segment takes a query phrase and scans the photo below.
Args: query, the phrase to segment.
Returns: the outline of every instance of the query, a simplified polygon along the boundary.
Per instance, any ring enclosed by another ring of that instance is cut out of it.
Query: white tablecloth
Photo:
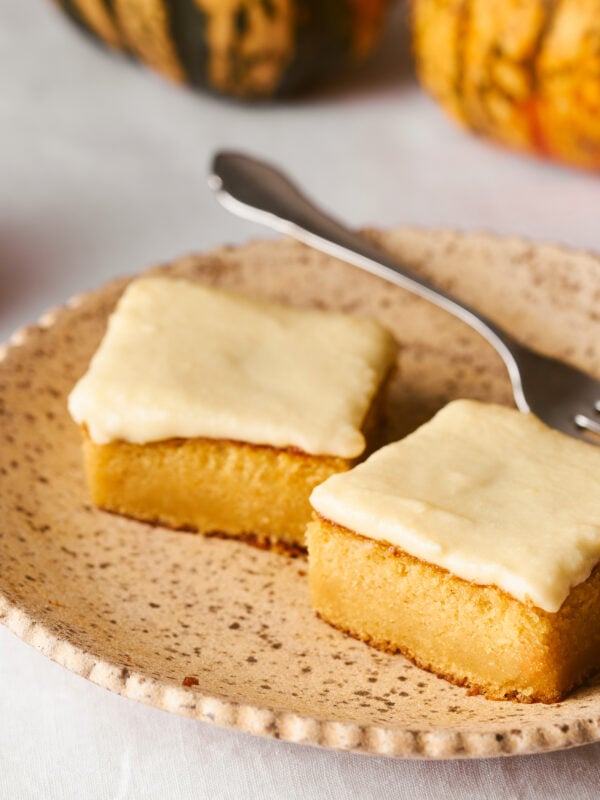
[[[310,193],[354,225],[411,223],[510,233],[592,249],[600,249],[600,178],[529,160],[482,143],[450,126],[435,106],[416,88],[398,41],[397,22],[391,25],[383,51],[355,81],[294,102],[256,107],[230,103],[174,87],[127,62],[110,56],[75,33],[45,0],[0,0],[0,338],[76,292],[182,253],[269,234],[230,216],[217,205],[205,187],[209,155],[219,147],[233,147],[269,156],[299,178]],[[170,715],[112,695],[57,666],[0,628],[0,799],[5,800],[75,798],[300,798],[534,798],[597,798],[600,794],[600,745],[547,755],[476,762],[403,762],[323,751],[255,738]]]

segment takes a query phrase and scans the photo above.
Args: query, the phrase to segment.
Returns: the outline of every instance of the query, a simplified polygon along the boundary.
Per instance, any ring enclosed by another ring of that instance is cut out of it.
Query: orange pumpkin
[[[588,168],[600,169],[600,0],[433,0],[413,0],[414,43],[420,80],[455,119],[472,130],[502,143]]]

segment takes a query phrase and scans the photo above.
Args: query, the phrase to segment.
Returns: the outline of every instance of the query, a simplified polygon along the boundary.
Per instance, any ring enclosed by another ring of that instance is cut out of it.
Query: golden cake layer
[[[511,699],[523,702],[557,702],[600,666],[600,570],[596,569],[586,581],[573,588],[558,612],[551,613],[519,601],[494,586],[480,586],[454,576],[446,570],[418,559],[386,543],[366,538],[319,517],[308,529],[310,601],[320,617],[336,627],[371,645],[390,652],[401,652],[419,666],[491,699]]]
[[[309,495],[314,487],[334,473],[348,469],[353,463],[341,458],[309,455],[301,452],[239,442],[201,438],[167,440],[140,445],[121,441],[98,446],[84,433],[84,456],[86,473],[93,503],[106,510],[173,528],[245,538],[260,544],[278,543],[288,549],[305,546],[305,528],[310,515]]]
[[[403,652],[421,666],[493,698],[512,698],[524,701],[554,702],[600,666],[600,500],[597,489],[600,449],[548,428],[532,415],[497,406],[462,400],[449,404],[425,425],[400,442],[388,445],[348,472],[333,476],[315,489],[310,499],[318,516],[309,533],[310,580],[312,603],[319,614],[333,625],[377,646]]]

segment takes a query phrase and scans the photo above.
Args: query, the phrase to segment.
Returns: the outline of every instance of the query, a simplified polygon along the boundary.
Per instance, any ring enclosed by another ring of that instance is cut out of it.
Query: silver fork
[[[223,206],[239,216],[263,224],[408,290],[451,313],[475,329],[498,351],[508,371],[517,408],[524,413],[532,412],[549,425],[570,435],[600,445],[600,422],[593,418],[600,409],[600,383],[581,371],[557,360],[540,355],[521,345],[487,318],[404,268],[376,246],[322,211],[306,198],[287,176],[270,165],[240,153],[219,151],[214,158],[209,183]]]

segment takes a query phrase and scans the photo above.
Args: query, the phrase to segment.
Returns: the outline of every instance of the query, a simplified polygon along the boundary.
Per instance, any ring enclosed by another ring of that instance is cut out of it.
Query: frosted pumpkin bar
[[[600,666],[600,449],[545,427],[537,418],[506,408],[463,400],[451,403],[408,438],[383,448],[349,472],[329,478],[311,493],[316,519],[308,528],[311,603],[323,619],[373,645],[391,651],[401,651],[420,666],[492,699],[556,702]]]
[[[93,502],[103,509],[177,528],[303,545],[305,528],[310,515],[309,495],[313,487],[335,472],[348,469],[366,448],[365,430],[375,414],[377,399],[396,358],[397,348],[390,334],[374,321],[315,309],[296,309],[176,279],[149,276],[130,283],[108,322],[107,331],[88,369],[69,396],[69,411],[83,431],[85,465]]]

